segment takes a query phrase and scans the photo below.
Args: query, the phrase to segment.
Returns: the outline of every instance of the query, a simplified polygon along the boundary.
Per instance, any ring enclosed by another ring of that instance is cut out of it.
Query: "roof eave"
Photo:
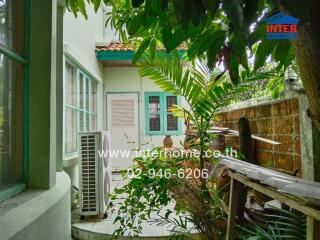
[[[98,50],[100,51],[96,51],[96,54],[97,60],[102,61],[123,61],[132,60],[134,55],[134,51],[114,51],[102,50]],[[178,52],[181,59],[186,52],[186,50],[178,50]]]
[[[133,58],[134,52],[135,51],[96,51],[96,54],[97,60],[102,61],[116,61],[121,60],[125,61],[126,60],[130,60]]]

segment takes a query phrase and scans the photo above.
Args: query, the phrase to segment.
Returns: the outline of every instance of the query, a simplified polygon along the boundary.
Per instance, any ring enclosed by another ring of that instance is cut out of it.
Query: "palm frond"
[[[162,89],[173,94],[182,96],[192,105],[196,104],[198,100],[199,96],[203,95],[201,84],[199,84],[198,78],[192,74],[192,70],[188,68],[184,70],[180,62],[179,56],[176,56],[176,54],[171,54],[166,56],[162,53],[156,53],[156,57],[151,58],[150,54],[146,53],[143,58],[139,65],[140,66],[139,73],[143,76],[149,77],[151,79]]]
[[[183,96],[192,108],[195,115],[204,117],[205,118],[210,118],[217,109],[229,104],[233,96],[240,92],[245,90],[245,86],[234,86],[223,78],[215,79],[209,70],[205,70],[204,64],[198,69],[194,66],[190,66],[183,69],[178,53],[167,55],[158,52],[153,59],[151,54],[146,53],[141,62],[139,71],[142,76],[148,77],[151,79],[162,89],[173,94]]]

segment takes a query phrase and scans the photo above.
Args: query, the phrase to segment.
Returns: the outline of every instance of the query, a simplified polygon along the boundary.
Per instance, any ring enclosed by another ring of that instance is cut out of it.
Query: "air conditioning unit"
[[[102,131],[98,132],[88,132],[79,134],[80,148],[80,181],[79,198],[80,216],[99,215],[105,214],[110,201],[108,194],[112,191],[112,169],[109,152],[111,144],[110,143],[110,131]]]

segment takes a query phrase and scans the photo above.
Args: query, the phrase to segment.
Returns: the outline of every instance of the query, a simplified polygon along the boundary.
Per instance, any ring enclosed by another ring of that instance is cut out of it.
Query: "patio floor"
[[[108,219],[103,219],[95,217],[89,217],[84,220],[80,220],[79,209],[75,209],[72,214],[72,234],[74,239],[83,240],[90,240],[111,239],[113,232],[117,229],[119,225],[112,223],[117,215],[117,209],[119,206],[119,202],[113,202],[113,208],[108,211]],[[149,222],[144,222],[141,236],[136,239],[168,239],[171,233],[166,226],[157,226],[153,223]],[[125,183],[118,174],[113,174],[113,187],[122,187]],[[167,208],[172,210],[175,204],[170,204]],[[160,214],[164,216],[166,212],[164,209]],[[120,239],[129,239],[128,237],[124,237]],[[156,218],[156,216],[153,217]]]

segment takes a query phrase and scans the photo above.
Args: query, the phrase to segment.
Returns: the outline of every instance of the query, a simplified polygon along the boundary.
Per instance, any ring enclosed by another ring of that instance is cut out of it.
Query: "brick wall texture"
[[[261,105],[224,112],[218,114],[219,120],[218,126],[231,128],[237,130],[239,118],[244,116],[249,119],[252,134],[282,143],[279,145],[274,145],[262,142],[263,141],[256,141],[255,146],[255,151],[254,156],[259,165],[267,167],[273,167],[293,175],[301,176],[301,161],[300,138],[299,107],[299,101],[297,97],[292,99],[274,102],[269,104]]]

